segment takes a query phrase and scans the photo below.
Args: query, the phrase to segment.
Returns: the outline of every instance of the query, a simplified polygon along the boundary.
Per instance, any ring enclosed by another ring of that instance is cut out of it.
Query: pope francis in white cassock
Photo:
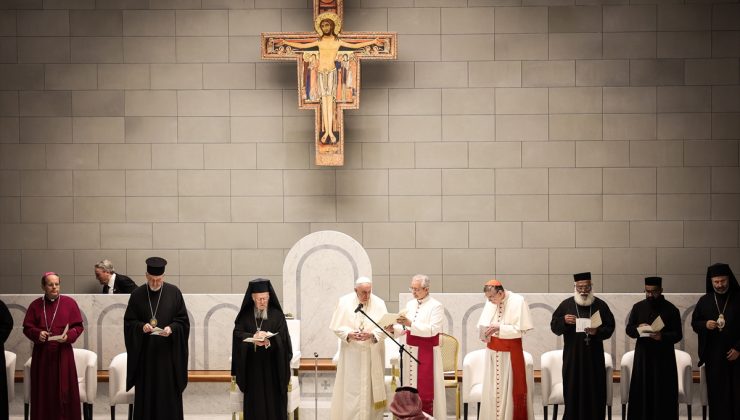
[[[479,420],[533,420],[532,395],[534,390],[527,390],[527,384],[522,345],[522,335],[533,327],[528,305],[522,296],[505,290],[499,281],[491,280],[483,287],[487,300],[478,323],[479,332],[482,340],[486,343],[485,371],[482,394],[490,397],[482,399]]]
[[[394,326],[393,331],[396,337],[403,336],[407,345],[406,349],[422,363],[420,364],[408,357],[404,357],[403,370],[403,386],[410,386],[416,388],[422,402],[423,411],[441,419],[446,419],[446,402],[441,348],[439,344],[439,335],[442,331],[444,320],[444,307],[440,302],[429,295],[430,280],[427,275],[419,275],[413,276],[409,290],[414,297],[406,305],[406,313],[397,320],[398,324]]]
[[[377,322],[387,311],[385,303],[382,299],[372,294],[372,283],[369,278],[359,277],[355,285],[355,292],[341,297],[332,317],[330,328],[337,336],[340,342],[336,377],[331,405],[331,420],[382,420],[386,402],[386,396],[384,378],[385,361],[384,354],[384,332],[373,325],[363,314],[356,310],[361,303],[364,312]]]

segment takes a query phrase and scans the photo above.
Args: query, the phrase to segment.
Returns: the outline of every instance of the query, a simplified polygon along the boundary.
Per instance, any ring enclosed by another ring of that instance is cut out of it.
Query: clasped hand
[[[348,336],[351,341],[366,341],[375,337],[374,336],[373,334],[368,332],[355,331],[350,333],[349,334]]]
[[[42,342],[46,342],[50,336],[50,333],[46,331],[41,331],[39,335],[39,341]],[[68,338],[67,334],[65,333],[59,341],[59,342],[64,343],[66,343]]]

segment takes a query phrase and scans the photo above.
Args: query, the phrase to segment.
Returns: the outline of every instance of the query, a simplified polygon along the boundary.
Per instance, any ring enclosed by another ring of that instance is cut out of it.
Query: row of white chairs
[[[554,406],[553,415],[553,420],[557,419],[558,411],[558,406],[564,404],[562,371],[563,359],[563,350],[553,350],[541,355],[541,386],[544,416],[548,420],[548,406]],[[468,415],[468,404],[477,403],[478,412],[482,398],[482,385],[483,381],[485,349],[480,349],[467,354],[463,360],[462,399],[464,406],[464,416],[466,420]],[[687,404],[687,417],[691,420],[691,407],[693,395],[692,358],[688,353],[680,350],[675,350],[677,366],[679,404]],[[622,408],[622,420],[626,418],[627,409],[629,401],[629,390],[634,357],[634,350],[624,354],[621,360],[620,375],[620,393]],[[604,353],[605,363],[607,416],[611,420],[612,415],[613,385],[613,359],[609,353]],[[702,406],[702,418],[706,420],[707,395],[705,378],[704,365],[700,369],[700,399]],[[524,351],[528,387],[533,390],[533,357],[528,353]]]

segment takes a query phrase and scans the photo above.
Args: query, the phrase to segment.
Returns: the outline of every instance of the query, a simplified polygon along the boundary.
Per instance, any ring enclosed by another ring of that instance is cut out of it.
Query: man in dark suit
[[[104,294],[130,294],[137,286],[130,278],[124,275],[116,273],[111,261],[105,259],[95,264],[95,276],[103,287],[102,292]]]

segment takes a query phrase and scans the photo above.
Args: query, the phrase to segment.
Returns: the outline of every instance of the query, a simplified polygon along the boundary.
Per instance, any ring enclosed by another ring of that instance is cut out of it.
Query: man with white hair
[[[551,329],[557,336],[564,335],[563,362],[562,371],[565,408],[563,419],[567,420],[588,419],[604,419],[606,404],[606,379],[603,341],[611,337],[615,328],[615,320],[606,302],[594,296],[590,272],[574,274],[574,296],[564,300],[552,315]],[[600,319],[602,325],[591,325],[592,317]]]
[[[381,298],[372,294],[372,282],[367,276],[356,279],[354,292],[341,297],[332,317],[330,328],[339,339],[340,343],[336,377],[331,405],[331,420],[379,420],[383,418],[383,413],[386,403],[384,376],[385,361],[384,354],[384,332],[378,328],[359,311],[361,310],[374,320],[379,320],[387,311],[385,303]]]
[[[410,353],[419,360],[420,364],[409,357],[404,358],[402,369],[404,382],[400,385],[416,388],[422,403],[422,408],[425,413],[446,419],[446,403],[441,349],[439,345],[439,334],[442,330],[444,319],[444,306],[429,294],[430,281],[429,277],[423,274],[417,274],[412,279],[409,289],[413,297],[406,305],[406,312],[401,314],[395,325],[386,327],[387,331],[398,337],[403,336]]]
[[[104,294],[130,294],[135,290],[137,286],[132,279],[124,275],[115,272],[115,268],[110,260],[104,259],[95,264],[94,269],[95,277],[103,287],[101,292]]]

